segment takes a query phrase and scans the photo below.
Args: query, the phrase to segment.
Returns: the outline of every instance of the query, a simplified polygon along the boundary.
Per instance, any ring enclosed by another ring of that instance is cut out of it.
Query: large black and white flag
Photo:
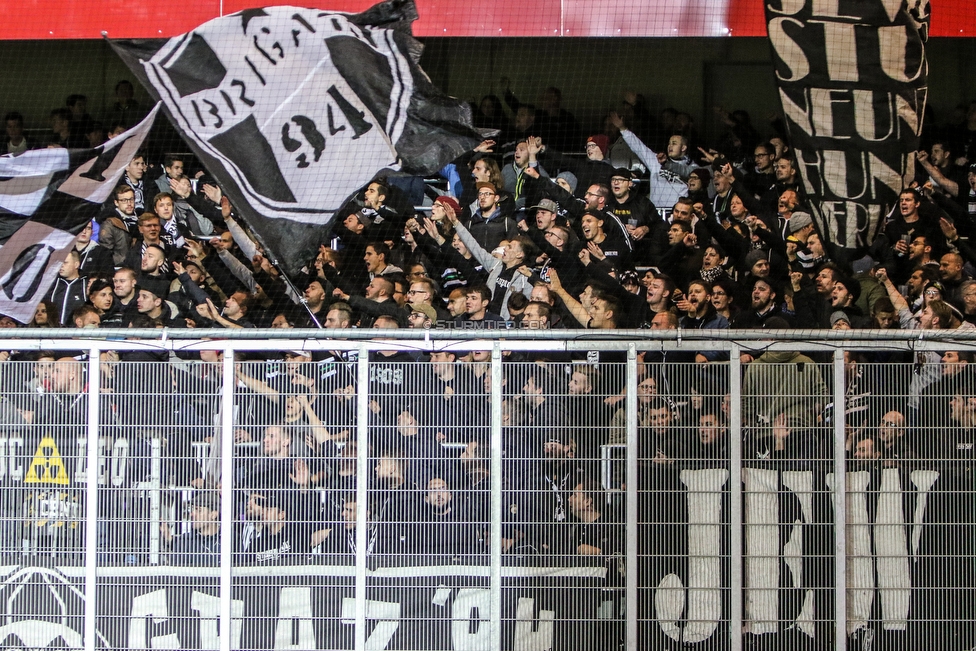
[[[925,52],[929,18],[929,0],[885,0],[881,2],[820,2],[816,0],[774,0],[765,4],[769,36],[773,49],[777,83],[800,173],[822,234],[833,243],[849,249],[861,249],[871,243],[888,209],[895,205],[905,177],[914,177],[914,156],[918,146],[927,94],[927,66]]]
[[[158,104],[139,125],[96,148],[73,150],[54,148],[27,151],[21,155],[0,157],[0,255],[0,312],[24,323],[30,321],[38,304],[52,283],[78,232],[98,213],[120,180],[125,168],[148,134],[159,108]]]
[[[469,106],[436,90],[418,64],[421,45],[411,36],[410,25],[417,16],[413,1],[390,0],[357,15],[285,6],[248,10],[209,21],[189,33],[164,41],[115,41],[111,44],[150,91],[162,100],[171,119],[247,221],[287,271],[293,272],[304,265],[335,215],[353,193],[383,170],[430,174],[478,142],[480,136],[472,129]]]

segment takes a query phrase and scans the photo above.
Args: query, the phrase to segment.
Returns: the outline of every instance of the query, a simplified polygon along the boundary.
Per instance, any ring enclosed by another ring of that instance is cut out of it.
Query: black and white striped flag
[[[338,211],[356,191],[384,170],[422,174],[434,172],[482,139],[471,126],[470,106],[437,91],[418,64],[421,46],[411,35],[410,25],[417,16],[413,0],[389,0],[357,15],[286,6],[247,10],[207,22],[191,32],[165,41],[111,41],[112,45],[149,90],[163,102],[172,121],[238,210],[287,272],[295,272],[306,263]]]
[[[0,264],[0,313],[26,324],[33,317],[34,311],[52,283],[77,234],[100,210],[120,180],[125,168],[148,134],[158,109],[158,104],[142,122],[123,134],[94,149],[73,150],[54,148],[27,151],[17,156],[0,157]]]

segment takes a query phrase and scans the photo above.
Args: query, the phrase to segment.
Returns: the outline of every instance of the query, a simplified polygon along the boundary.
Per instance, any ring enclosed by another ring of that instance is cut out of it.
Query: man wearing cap
[[[815,228],[812,217],[809,213],[801,211],[797,211],[792,213],[787,223],[788,234],[805,245],[808,237],[815,232]]]
[[[437,314],[435,310],[431,305],[422,303],[413,303],[409,305],[409,314],[407,320],[407,328],[423,329],[427,329],[431,328],[433,324],[437,322]]]
[[[744,258],[744,267],[747,273],[750,277],[769,278],[770,274],[770,266],[768,253],[760,249],[752,249]]]
[[[516,221],[506,210],[500,200],[498,191],[494,184],[489,182],[478,182],[476,186],[478,207],[464,226],[481,247],[490,251],[496,249],[502,240],[509,239],[518,235]]]
[[[188,510],[191,527],[190,531],[173,539],[171,557],[171,565],[201,566],[218,565],[220,558],[220,509],[219,496],[216,491],[200,490],[191,501]]]

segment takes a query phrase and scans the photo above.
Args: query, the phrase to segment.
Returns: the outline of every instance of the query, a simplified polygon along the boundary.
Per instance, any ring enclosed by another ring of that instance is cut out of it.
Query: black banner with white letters
[[[768,0],[766,14],[780,96],[803,183],[821,233],[834,244],[857,251],[871,244],[888,210],[895,205],[904,179],[914,177],[914,153],[918,148],[927,94],[927,66],[925,50],[929,18],[929,0],[833,0]]]

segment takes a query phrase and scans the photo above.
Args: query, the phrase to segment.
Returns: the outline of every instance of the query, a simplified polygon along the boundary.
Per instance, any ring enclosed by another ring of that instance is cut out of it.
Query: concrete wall
[[[427,40],[422,63],[434,82],[452,95],[475,100],[486,94],[501,77],[508,77],[516,94],[524,101],[535,101],[542,89],[553,84],[563,90],[564,106],[575,114],[589,130],[597,130],[606,111],[619,102],[622,92],[631,89],[643,93],[655,111],[670,105],[693,115],[703,136],[714,136],[720,129],[710,109],[714,104],[747,109],[761,132],[765,132],[765,116],[778,109],[767,40],[755,38],[713,39],[633,39],[629,38],[575,39],[448,38]],[[99,117],[111,106],[115,82],[131,76],[107,45],[100,41],[0,42],[0,111],[19,110],[26,115],[28,127],[46,128],[48,111],[63,104],[66,96],[77,91],[88,95],[91,115]],[[976,97],[976,79],[966,64],[976,56],[976,44],[970,39],[938,39],[929,44],[931,103],[939,120],[944,119],[956,104]],[[149,102],[146,94],[137,88],[137,98]]]

